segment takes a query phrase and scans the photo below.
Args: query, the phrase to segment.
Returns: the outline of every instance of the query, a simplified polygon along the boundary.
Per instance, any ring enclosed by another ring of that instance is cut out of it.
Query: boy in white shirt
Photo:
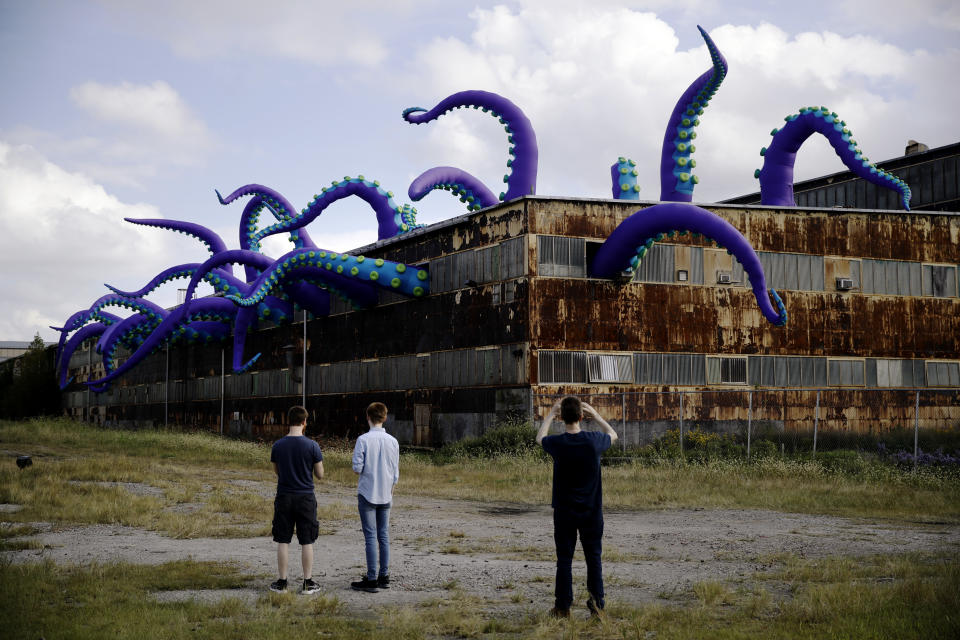
[[[384,430],[383,425],[387,416],[387,408],[383,403],[374,402],[366,408],[369,431],[358,438],[352,458],[352,469],[359,475],[358,490],[358,507],[365,544],[367,571],[364,579],[350,583],[353,589],[374,593],[380,588],[389,588],[389,517],[392,500],[392,491],[399,478],[399,442]],[[379,549],[379,571],[377,562]]]

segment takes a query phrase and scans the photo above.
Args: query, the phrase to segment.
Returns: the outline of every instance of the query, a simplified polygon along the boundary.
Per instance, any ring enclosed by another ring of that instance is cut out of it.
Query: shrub
[[[477,438],[469,438],[443,446],[433,455],[440,460],[466,457],[481,458],[491,458],[501,456],[544,456],[542,449],[536,442],[536,430],[528,421],[503,421]]]

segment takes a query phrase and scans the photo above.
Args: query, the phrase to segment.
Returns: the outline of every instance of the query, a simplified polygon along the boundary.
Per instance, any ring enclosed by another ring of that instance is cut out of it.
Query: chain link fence
[[[843,449],[889,453],[901,452],[913,457],[912,462],[946,447],[952,455],[960,437],[960,389],[947,388],[889,389],[825,389],[775,389],[605,393],[577,394],[580,399],[592,405],[617,431],[622,450],[643,446],[664,437],[671,430],[679,430],[681,450],[692,432],[730,434],[745,447],[746,456],[769,452],[772,445],[777,452],[794,454]],[[542,419],[554,402],[568,394],[534,393],[534,419]]]

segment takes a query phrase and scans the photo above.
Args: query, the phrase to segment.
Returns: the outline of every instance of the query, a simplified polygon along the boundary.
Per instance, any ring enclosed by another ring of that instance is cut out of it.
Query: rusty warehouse
[[[627,216],[651,203],[530,196],[361,248],[361,254],[425,265],[431,273],[431,295],[409,300],[386,292],[377,307],[357,312],[338,302],[327,316],[261,330],[248,337],[247,350],[263,353],[254,370],[237,376],[225,371],[221,345],[183,346],[154,354],[105,393],[95,395],[76,382],[63,395],[67,413],[106,424],[137,427],[171,425],[218,430],[239,436],[269,438],[282,433],[285,410],[305,397],[314,433],[349,436],[361,432],[363,408],[375,398],[391,407],[391,428],[402,442],[431,446],[480,433],[510,414],[536,417],[555,393],[608,394],[592,401],[609,414],[628,443],[647,442],[679,419],[708,428],[739,429],[747,419],[783,430],[808,430],[816,419],[822,429],[879,432],[916,421],[921,428],[953,428],[960,424],[960,214],[824,208],[784,208],[744,205],[704,205],[739,229],[759,253],[770,286],[779,290],[790,316],[782,329],[765,321],[736,261],[727,252],[686,236],[658,242],[634,276],[616,281],[588,278],[588,265],[598,246]],[[75,352],[70,366],[77,381],[98,376],[96,358],[89,348]]]

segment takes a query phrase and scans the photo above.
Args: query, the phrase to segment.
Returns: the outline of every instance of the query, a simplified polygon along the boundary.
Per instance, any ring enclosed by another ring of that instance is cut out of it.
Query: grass
[[[269,532],[273,478],[267,445],[224,439],[211,434],[156,431],[121,431],[96,428],[64,420],[38,420],[27,422],[0,422],[0,448],[35,455],[35,464],[22,471],[12,464],[0,466],[0,502],[24,506],[19,512],[3,514],[2,519],[13,522],[112,523],[153,530],[178,538],[263,536]],[[697,463],[665,458],[604,467],[604,504],[609,508],[642,510],[679,508],[752,509],[926,522],[960,523],[960,477],[940,469],[922,469],[913,474],[875,461],[835,469],[813,460],[768,457],[751,461],[721,459]],[[403,454],[397,494],[540,505],[550,504],[551,463],[535,450],[521,447],[518,455],[490,456]],[[323,483],[347,488],[355,485],[349,448],[324,448],[326,477]],[[332,523],[353,517],[353,506],[338,503],[320,506],[321,531],[333,533]],[[463,551],[462,539],[450,536],[449,552]],[[137,493],[120,483],[131,483],[148,491]],[[505,440],[515,445],[515,434]]]
[[[65,565],[0,563],[0,623],[7,637],[134,638],[138,637],[191,638],[257,637],[267,640],[292,637],[363,638],[400,640],[417,638],[656,638],[660,640],[708,637],[717,640],[855,638],[955,638],[960,626],[960,557],[911,554],[810,560],[784,555],[777,569],[754,576],[754,584],[735,586],[718,582],[699,582],[669,604],[633,605],[610,599],[603,621],[592,621],[578,610],[570,620],[549,619],[544,607],[531,608],[516,593],[506,599],[486,600],[467,594],[455,580],[445,584],[445,596],[416,604],[352,613],[334,596],[263,593],[252,605],[239,597],[208,603],[197,600],[167,603],[156,600],[155,593],[173,590],[236,589],[251,588],[251,578],[237,565],[186,560],[155,566],[124,564]],[[503,605],[514,604],[512,614],[504,615]]]

